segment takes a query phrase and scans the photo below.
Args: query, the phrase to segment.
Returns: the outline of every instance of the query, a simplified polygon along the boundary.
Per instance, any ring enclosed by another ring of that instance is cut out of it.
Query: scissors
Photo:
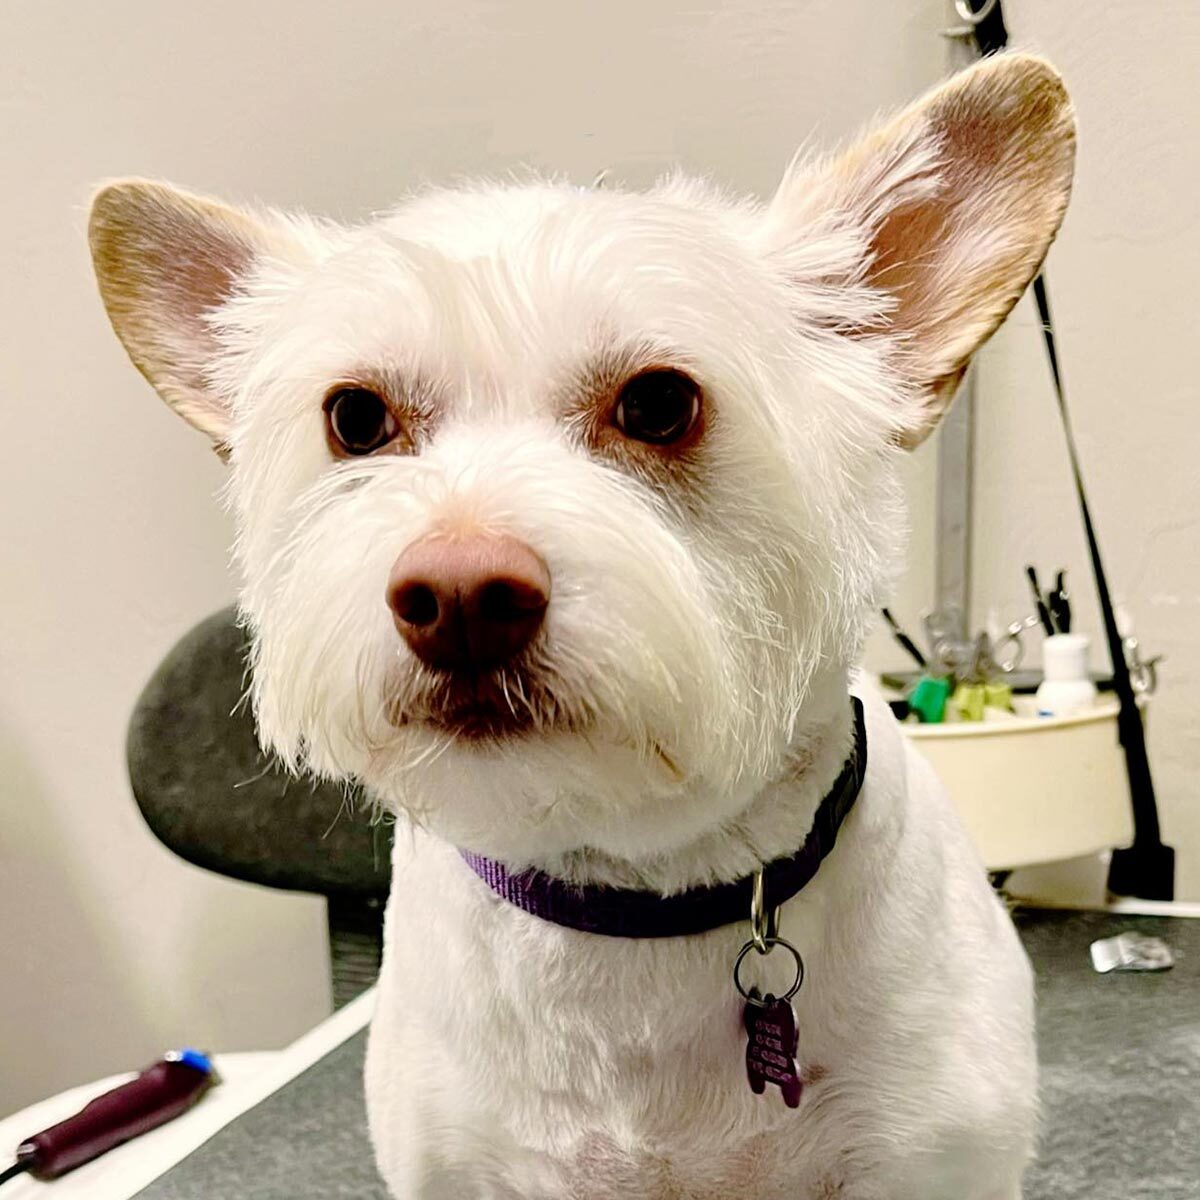
[[[966,635],[960,610],[951,607],[929,613],[924,620],[934,673],[953,676],[958,682],[982,683],[1017,670],[1024,657],[1025,648],[1023,636],[1026,631],[1040,625],[1039,616],[1031,615],[1009,624],[994,643],[987,632],[981,632],[972,640]]]

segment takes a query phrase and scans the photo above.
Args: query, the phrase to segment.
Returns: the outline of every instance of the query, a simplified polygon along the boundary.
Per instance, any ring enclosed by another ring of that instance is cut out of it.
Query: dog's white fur
[[[781,919],[810,968],[796,1006],[807,1091],[798,1111],[748,1091],[732,962],[746,927],[663,941],[612,940],[548,925],[498,901],[458,858],[457,846],[568,877],[672,891],[741,875],[799,845],[850,744],[847,688],[869,614],[886,590],[904,537],[895,457],[932,427],[971,355],[1024,289],[1057,228],[1069,192],[1074,127],[1062,84],[1042,61],[1015,55],[980,64],[832,161],[797,161],[769,206],[731,200],[697,181],[674,177],[644,195],[537,182],[428,193],[361,229],[233,210],[153,183],[112,184],[96,197],[90,234],[102,291],[119,336],[164,397],[228,455],[245,617],[254,635],[254,702],[262,740],[294,768],[361,782],[398,817],[392,902],[367,1074],[370,1121],[382,1173],[397,1197],[811,1197],[1013,1200],[1032,1145],[1035,1102],[1031,980],[1021,948],[939,786],[868,688],[869,775],[834,853]],[[517,535],[546,560],[553,598],[528,664],[497,679],[513,707],[533,714],[533,732],[490,740],[460,740],[423,718],[440,683],[400,643],[382,595],[392,561],[418,537],[474,529]],[[688,371],[705,389],[705,432],[687,461],[589,444],[576,408],[590,376],[665,363]],[[419,430],[417,453],[335,461],[327,446],[320,405],[331,385],[365,374],[393,381]]]

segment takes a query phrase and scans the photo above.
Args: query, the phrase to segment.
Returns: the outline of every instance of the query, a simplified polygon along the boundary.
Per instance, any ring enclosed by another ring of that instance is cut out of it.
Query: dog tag
[[[803,1089],[795,1057],[798,1043],[795,1013],[788,999],[776,999],[771,993],[761,996],[756,988],[751,988],[744,1009],[744,1025],[747,1033],[746,1066],[750,1087],[755,1094],[763,1094],[768,1082],[778,1085],[788,1108],[798,1107]]]

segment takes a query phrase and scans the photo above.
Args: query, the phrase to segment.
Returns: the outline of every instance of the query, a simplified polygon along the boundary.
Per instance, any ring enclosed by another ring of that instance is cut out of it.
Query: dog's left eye
[[[328,429],[337,448],[346,454],[357,456],[369,454],[385,445],[395,437],[399,428],[398,423],[385,401],[376,393],[363,387],[342,387],[333,391],[324,402]]]
[[[700,389],[698,384],[682,372],[672,369],[651,369],[643,372],[628,380],[621,389],[613,416],[614,424],[629,438],[650,444],[663,445],[678,441],[692,428],[700,412]]]

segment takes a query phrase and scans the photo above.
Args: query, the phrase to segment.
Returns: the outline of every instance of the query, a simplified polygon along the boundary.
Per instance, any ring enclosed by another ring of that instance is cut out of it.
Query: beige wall
[[[214,192],[360,218],[420,182],[532,163],[587,182],[602,166],[637,184],[679,160],[747,189],[768,190],[797,142],[811,132],[840,137],[877,108],[908,99],[944,70],[943,0],[688,0],[575,5],[554,0],[444,0],[174,4],[114,0],[105,6],[26,5],[14,10],[0,48],[0,279],[0,379],[10,447],[0,481],[4,523],[0,661],[0,962],[0,1113],[68,1083],[136,1064],[185,1039],[220,1049],[279,1044],[319,1017],[327,1001],[320,904],[217,880],[178,863],[145,832],[130,800],[121,757],[125,720],[142,682],[178,635],[233,594],[225,563],[229,526],[213,499],[222,470],[198,439],[167,413],[124,360],[95,299],[82,238],[89,183],[120,172],[158,175]],[[1077,94],[1084,128],[1077,202],[1050,265],[1067,369],[1111,568],[1148,644],[1171,656],[1152,731],[1169,831],[1183,852],[1184,889],[1200,896],[1200,823],[1189,801],[1200,728],[1185,706],[1200,665],[1200,569],[1192,549],[1198,510],[1187,288],[1200,252],[1191,187],[1200,181],[1190,68],[1200,36],[1200,11],[1191,4],[1090,4],[1087,28],[1073,24],[1079,7],[1008,0],[1015,32],[1061,61]],[[984,357],[978,599],[1023,612],[1022,563],[1066,561],[1084,591],[1082,547],[1034,331],[1026,311]],[[913,458],[914,560],[896,607],[913,615],[930,600],[933,448]],[[897,660],[889,641],[875,638],[871,661]]]

